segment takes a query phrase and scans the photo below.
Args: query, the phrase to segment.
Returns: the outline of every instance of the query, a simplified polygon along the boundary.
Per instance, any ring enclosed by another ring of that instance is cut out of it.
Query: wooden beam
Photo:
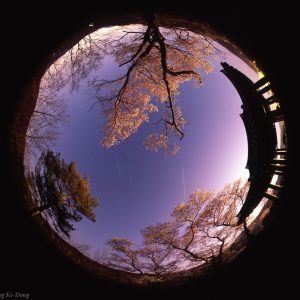
[[[269,186],[270,188],[277,189],[278,190],[282,188],[282,186],[281,185],[273,184],[270,183]]]
[[[269,166],[273,169],[281,171],[286,169],[287,166],[285,165],[272,164]]]
[[[274,103],[279,103],[278,99],[276,95],[273,95],[269,97],[266,99],[267,104],[270,105]]]
[[[287,161],[286,160],[285,158],[273,158],[273,161],[274,163],[283,164]]]
[[[283,117],[281,109],[278,109],[274,110],[268,112],[269,115],[273,120],[274,121],[276,122],[284,120]]]
[[[275,195],[271,194],[267,192],[265,192],[264,195],[264,197],[268,198],[269,200],[274,201],[278,200],[278,197]]]
[[[265,76],[263,77],[256,82],[254,83],[254,87],[257,88],[261,87],[262,86],[268,82],[269,82],[269,81],[268,77]]]
[[[269,91],[270,89],[271,91],[271,85],[267,85],[266,87],[262,88],[262,89],[257,91],[258,93],[263,94]]]
[[[275,169],[274,174],[282,176],[285,174],[284,171],[276,170]]]
[[[287,153],[287,149],[283,148],[281,149],[277,149],[276,148],[275,153],[280,154],[286,154]]]

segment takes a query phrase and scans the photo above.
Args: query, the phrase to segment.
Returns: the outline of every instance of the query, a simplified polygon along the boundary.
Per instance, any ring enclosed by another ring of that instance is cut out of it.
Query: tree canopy
[[[40,150],[45,150],[49,144],[54,142],[57,136],[56,125],[66,119],[64,100],[59,93],[66,85],[72,90],[78,89],[82,80],[89,79],[90,95],[95,95],[96,103],[100,103],[105,120],[102,130],[101,146],[108,148],[128,138],[137,131],[140,126],[150,120],[150,113],[157,112],[156,129],[144,141],[145,148],[152,151],[161,151],[169,155],[176,154],[179,149],[179,142],[184,136],[184,128],[186,124],[186,119],[181,107],[176,99],[179,94],[179,85],[192,79],[197,87],[203,83],[201,72],[208,73],[213,71],[211,59],[218,51],[208,37],[203,34],[191,32],[184,28],[174,26],[160,27],[160,19],[156,16],[150,16],[145,19],[145,25],[131,25],[109,30],[105,32],[97,31],[86,36],[49,67],[42,79],[39,94],[37,106],[33,115],[26,138],[28,148]],[[103,60],[108,55],[114,57],[119,69],[120,75],[113,79],[97,78],[97,70],[101,67]],[[92,81],[89,76],[94,72],[96,76]]]
[[[160,112],[160,118],[156,123],[161,125],[156,133],[149,134],[144,143],[146,149],[154,151],[162,150],[165,154],[176,154],[180,148],[176,140],[184,137],[184,128],[186,121],[180,105],[176,101],[176,97],[179,93],[179,85],[186,81],[194,80],[196,86],[200,86],[203,80],[199,70],[209,73],[214,69],[209,59],[215,53],[215,49],[209,39],[202,35],[192,33],[183,28],[160,28],[158,19],[153,16],[147,19],[147,26],[142,27],[137,31],[125,31],[121,37],[117,37],[110,43],[109,53],[114,56],[117,63],[125,71],[115,79],[110,80],[102,79],[93,81],[91,86],[96,89],[98,101],[102,105],[106,122],[102,129],[104,136],[101,142],[102,146],[108,148],[131,136],[144,123],[149,121],[149,114],[153,112]],[[155,105],[153,99],[157,100],[161,104]]]
[[[225,253],[233,243],[236,238],[244,231],[249,234],[246,223],[242,225],[237,225],[237,220],[236,215],[246,196],[249,186],[249,182],[244,183],[241,179],[227,185],[218,193],[212,191],[198,190],[191,194],[186,202],[181,203],[173,208],[169,221],[145,227],[141,232],[143,236],[143,245],[140,247],[136,247],[133,242],[125,238],[114,237],[106,243],[110,250],[105,259],[100,262],[111,267],[137,273],[144,274],[148,273],[157,274],[165,274],[188,268],[205,264],[210,264],[216,267],[222,264]]]
[[[49,220],[57,232],[62,233],[68,236],[70,231],[74,229],[72,222],[77,222],[81,220],[83,215],[95,223],[96,218],[94,210],[99,204],[99,198],[91,195],[88,178],[82,176],[78,170],[74,161],[68,164],[60,157],[60,153],[54,153],[48,150],[42,153],[36,165],[34,172],[31,172],[28,177],[32,193],[36,206],[32,213],[35,214],[43,212],[44,216]]]

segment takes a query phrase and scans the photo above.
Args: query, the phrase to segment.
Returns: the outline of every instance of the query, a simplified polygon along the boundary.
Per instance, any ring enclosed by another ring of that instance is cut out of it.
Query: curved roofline
[[[225,62],[220,62],[223,68],[221,71],[231,82],[234,86],[239,94],[242,102],[242,106],[243,111],[241,115],[246,131],[248,143],[248,158],[246,167],[249,171],[250,176],[248,180],[251,184],[244,204],[238,214],[239,219],[238,224],[242,224],[260,202],[264,195],[270,183],[272,174],[271,169],[271,165],[274,158],[277,141],[276,134],[271,113],[269,113],[265,108],[268,101],[262,96],[262,92],[257,89],[261,84],[265,84],[266,78],[260,80],[255,83],[244,74]]]

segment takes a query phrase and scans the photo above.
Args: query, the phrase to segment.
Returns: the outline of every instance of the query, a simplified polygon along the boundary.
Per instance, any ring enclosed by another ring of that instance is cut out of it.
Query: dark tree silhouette
[[[139,252],[139,256],[140,256],[142,261],[143,261],[145,272],[150,273],[152,273],[158,275],[166,274],[174,272],[178,269],[177,265],[177,261],[172,257],[172,249],[167,247],[164,248],[156,246],[148,246],[150,247],[145,247],[140,250]]]
[[[59,97],[57,91],[56,91],[45,86],[40,86],[39,94],[37,103],[35,109],[31,118],[29,126],[26,133],[25,140],[26,144],[25,151],[25,156],[26,160],[29,160],[29,156],[32,155],[36,157],[55,143],[59,134],[56,126],[60,123],[64,123],[68,120],[68,116],[66,113],[66,105],[63,99]]]
[[[69,86],[71,92],[78,89],[82,80],[86,79],[90,73],[100,67],[105,53],[106,41],[96,33],[87,35],[48,68],[43,77],[40,84],[38,97],[35,109],[30,121],[25,138],[26,144],[25,151],[25,157],[27,161],[32,154],[36,157],[56,143],[59,134],[58,125],[67,122],[69,117],[66,113],[67,106],[64,93],[61,93],[62,89]]]
[[[71,238],[72,239],[68,238],[65,238],[66,242],[67,242],[78,250],[86,256],[90,257],[91,255],[90,253],[91,249],[90,245],[82,243],[80,243],[76,241]]]
[[[141,274],[145,273],[143,272],[144,267],[139,257],[139,252],[140,251],[133,249],[133,242],[125,238],[119,238],[115,237],[108,241],[107,243],[111,250],[109,257],[106,260],[106,265],[113,268],[120,269],[131,272],[135,272]]]
[[[82,177],[76,167],[76,163],[73,161],[69,164],[65,163],[60,157],[60,153],[54,154],[52,151],[42,152],[34,171],[29,174],[28,179],[29,185],[31,189],[34,201],[37,206],[32,210],[31,215],[42,213],[49,220],[57,232],[62,233],[69,237],[69,231],[74,230],[72,222],[77,222],[81,220],[83,215],[94,222],[96,218],[93,210],[99,205],[99,198],[91,196],[89,184],[87,177]]]
[[[107,242],[109,254],[106,252],[105,258],[97,251],[95,258],[97,261],[110,267],[127,271],[141,274],[152,273],[159,275],[173,272],[177,269],[176,262],[171,256],[173,250],[169,248],[164,248],[156,246],[151,246],[140,249],[134,249],[133,242],[127,239],[115,237],[108,241]]]

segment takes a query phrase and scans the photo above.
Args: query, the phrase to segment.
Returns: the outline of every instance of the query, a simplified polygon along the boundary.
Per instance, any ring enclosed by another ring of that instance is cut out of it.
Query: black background
[[[210,5],[186,0],[181,2],[171,1],[144,1],[137,3],[113,3],[91,7],[76,3],[64,8],[51,2],[41,2],[37,5],[22,4],[10,4],[10,7],[2,8],[2,35],[1,48],[5,51],[2,57],[2,77],[4,81],[1,98],[1,157],[2,191],[1,195],[0,286],[0,293],[11,292],[30,293],[30,299],[112,299],[119,297],[143,298],[150,295],[160,298],[174,299],[192,297],[199,299],[299,299],[300,280],[299,271],[299,234],[298,215],[299,201],[296,170],[299,160],[296,146],[298,123],[299,86],[297,73],[299,69],[299,32],[300,12],[298,8],[287,3],[280,4],[242,3],[238,6],[214,3]],[[196,280],[179,288],[157,289],[142,289],[126,288],[95,280],[91,275],[76,267],[63,258],[33,225],[24,213],[21,203],[22,197],[18,192],[12,168],[13,164],[8,154],[9,143],[8,132],[18,96],[41,62],[66,38],[95,19],[114,14],[128,14],[134,12],[143,12],[147,10],[172,13],[208,22],[218,31],[223,33],[236,42],[250,57],[254,57],[270,77],[276,92],[280,96],[286,120],[289,146],[288,171],[286,186],[279,203],[275,205],[272,214],[272,222],[265,232],[258,237],[255,243],[231,265],[213,276],[204,280]]]

